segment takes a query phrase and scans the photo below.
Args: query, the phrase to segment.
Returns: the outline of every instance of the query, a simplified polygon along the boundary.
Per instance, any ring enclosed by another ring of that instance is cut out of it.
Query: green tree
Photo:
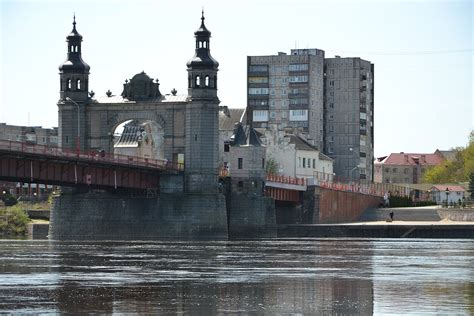
[[[465,148],[455,148],[456,154],[455,159],[451,161],[444,161],[441,165],[431,168],[425,172],[423,179],[424,183],[450,183],[465,182],[469,181],[470,174],[474,173],[474,142],[472,142]]]
[[[278,163],[272,158],[270,158],[267,160],[266,167],[266,173],[269,174],[277,174],[279,169]]]
[[[471,198],[474,197],[474,173],[471,173],[470,175],[468,191],[470,194]]]

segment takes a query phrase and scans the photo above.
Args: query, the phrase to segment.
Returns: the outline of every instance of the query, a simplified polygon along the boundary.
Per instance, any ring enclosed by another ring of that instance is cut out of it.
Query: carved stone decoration
[[[124,84],[122,95],[123,97],[128,99],[137,101],[142,100],[152,99],[161,96],[159,89],[159,85],[158,79],[154,80],[157,82],[153,82],[153,79],[148,76],[143,70],[141,73],[135,75],[130,81],[126,80]]]

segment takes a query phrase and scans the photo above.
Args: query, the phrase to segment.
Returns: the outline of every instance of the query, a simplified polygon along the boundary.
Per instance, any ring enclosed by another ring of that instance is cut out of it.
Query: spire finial
[[[75,14],[75,13],[74,11],[73,20],[73,28],[75,31],[76,27]]]
[[[204,16],[204,10],[202,6],[202,15],[201,19],[204,24],[205,17]]]

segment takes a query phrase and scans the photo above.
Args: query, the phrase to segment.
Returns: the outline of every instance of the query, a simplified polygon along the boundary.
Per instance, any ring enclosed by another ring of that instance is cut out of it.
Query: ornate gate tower
[[[84,149],[86,143],[85,138],[86,132],[85,107],[89,100],[88,91],[90,66],[82,60],[81,54],[82,50],[81,48],[82,36],[76,31],[76,21],[74,16],[72,32],[67,36],[67,59],[59,66],[60,76],[60,98],[58,102],[59,122],[59,146],[65,148],[71,148]]]
[[[210,41],[211,33],[206,27],[204,21],[204,13],[202,13],[200,28],[195,33],[196,45],[195,50],[195,54],[192,59],[188,61],[187,65],[188,77],[188,103],[186,107],[186,136],[185,169],[186,174],[185,185],[187,192],[201,192],[212,193],[217,192],[218,174],[218,114],[220,101],[217,96],[217,74],[219,63],[210,55]]]

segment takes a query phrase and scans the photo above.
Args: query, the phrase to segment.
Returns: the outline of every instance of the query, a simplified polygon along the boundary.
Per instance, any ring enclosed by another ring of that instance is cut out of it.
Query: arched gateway
[[[109,90],[104,96],[96,96],[93,92],[89,92],[89,66],[82,59],[82,36],[77,32],[75,17],[72,31],[67,37],[68,48],[66,61],[60,65],[60,98],[58,102],[59,118],[59,147],[88,151],[99,151],[114,152],[114,130],[118,125],[130,120],[152,122],[161,133],[162,147],[157,152],[169,161],[182,162],[184,156],[186,192],[213,192],[217,190],[218,159],[218,113],[217,80],[218,62],[211,57],[209,43],[211,33],[205,27],[203,15],[201,25],[195,33],[196,42],[195,55],[187,64],[188,72],[188,93],[184,95],[176,95],[175,91],[170,95],[164,95],[160,92],[158,79],[153,80],[144,71],[125,81],[121,95],[112,95]]]

